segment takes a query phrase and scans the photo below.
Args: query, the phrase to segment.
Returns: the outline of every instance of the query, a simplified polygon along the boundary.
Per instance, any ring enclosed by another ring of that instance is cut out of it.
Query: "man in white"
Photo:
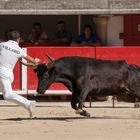
[[[8,33],[8,37],[9,41],[0,43],[0,87],[2,91],[4,99],[15,103],[22,106],[23,107],[29,111],[30,118],[34,117],[33,116],[33,107],[34,107],[36,102],[35,101],[31,101],[17,94],[13,93],[12,89],[12,85],[11,85],[14,79],[13,72],[14,67],[19,58],[24,58],[32,64],[33,66],[37,64],[36,60],[31,57],[27,54],[19,47],[20,35],[17,31],[12,31]]]

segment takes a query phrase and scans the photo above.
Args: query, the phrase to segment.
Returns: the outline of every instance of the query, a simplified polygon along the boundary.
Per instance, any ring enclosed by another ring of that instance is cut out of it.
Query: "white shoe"
[[[30,118],[33,118],[33,108],[35,107],[36,103],[36,101],[30,101],[30,104],[28,109]]]

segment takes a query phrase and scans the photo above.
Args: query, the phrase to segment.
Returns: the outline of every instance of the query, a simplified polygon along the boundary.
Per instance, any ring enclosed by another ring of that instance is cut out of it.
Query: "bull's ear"
[[[54,67],[54,62],[56,61],[51,61],[46,65],[48,69],[52,69],[50,68]]]

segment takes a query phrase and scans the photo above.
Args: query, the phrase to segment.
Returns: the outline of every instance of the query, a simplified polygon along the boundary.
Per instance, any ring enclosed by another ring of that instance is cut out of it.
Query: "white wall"
[[[108,18],[107,31],[107,45],[110,46],[123,46],[123,39],[120,39],[119,36],[120,33],[123,33],[123,16],[111,16]]]
[[[99,37],[101,45],[106,46],[107,44],[107,31],[108,17],[106,16],[96,16],[98,17],[93,17],[93,22],[95,23],[96,27],[97,34]]]

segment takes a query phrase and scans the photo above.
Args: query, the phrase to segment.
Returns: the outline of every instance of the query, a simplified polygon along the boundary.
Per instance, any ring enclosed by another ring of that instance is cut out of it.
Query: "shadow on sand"
[[[135,120],[140,120],[140,118],[125,117],[111,116],[96,117],[85,117],[80,116],[76,117],[35,117],[31,119],[29,118],[14,118],[0,119],[2,121],[17,121],[32,120],[51,120],[60,121],[64,121],[69,122],[75,120],[96,120],[100,119],[98,120],[103,119],[114,119],[118,120],[122,119]]]
[[[83,107],[85,108],[134,108],[134,106],[118,106],[120,105],[114,107],[112,106],[90,106],[92,107],[88,106]],[[71,107],[69,106],[64,106],[62,105],[63,106],[59,105],[54,106],[56,105],[51,106],[49,105],[50,106],[46,105],[38,105],[35,107],[40,107],[38,108],[43,107],[48,107],[53,108],[57,107],[64,108]]]
[[[120,105],[114,107],[112,106],[94,106],[88,107],[90,106],[85,106],[85,108],[135,108],[132,106],[118,106]]]

